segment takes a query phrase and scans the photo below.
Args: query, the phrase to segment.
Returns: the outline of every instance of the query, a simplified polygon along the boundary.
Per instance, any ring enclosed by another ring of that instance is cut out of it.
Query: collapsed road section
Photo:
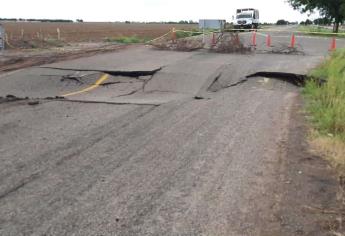
[[[14,97],[23,98],[27,97],[31,99],[63,98],[63,100],[84,100],[97,102],[120,103],[126,103],[122,101],[115,101],[110,98],[123,97],[144,90],[147,83],[161,68],[148,71],[106,71],[107,75],[102,71],[81,71],[45,68],[32,68],[28,70],[18,71],[7,76],[3,76],[1,80],[2,84],[0,91],[1,96],[13,95]],[[105,94],[97,99],[85,96],[90,94],[100,87]]]
[[[30,98],[64,97],[68,100],[118,104],[147,104],[158,105],[174,101],[193,98],[205,98],[213,95],[208,92],[213,92],[240,84],[250,75],[278,78],[282,78],[296,84],[303,84],[304,76],[310,68],[318,64],[322,56],[304,56],[305,64],[299,62],[301,56],[297,55],[265,54],[232,54],[210,53],[201,51],[195,52],[171,52],[155,50],[144,47],[130,50],[125,55],[125,50],[108,56],[103,55],[83,60],[77,60],[17,71],[1,76],[0,96],[13,95],[17,97]]]

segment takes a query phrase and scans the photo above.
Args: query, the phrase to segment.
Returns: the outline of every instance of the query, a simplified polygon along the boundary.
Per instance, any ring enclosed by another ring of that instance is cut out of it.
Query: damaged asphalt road
[[[45,68],[29,68],[0,76],[0,218],[0,235],[203,235],[256,235],[327,235],[329,225],[337,216],[311,213],[302,209],[336,209],[336,180],[321,158],[309,154],[306,145],[299,88],[289,82],[268,78],[271,72],[288,73],[295,75],[304,75],[324,57],[315,53],[303,55],[257,54],[248,55],[208,53],[204,51],[186,52],[157,51],[145,46],[132,49],[50,65]],[[150,76],[142,73],[130,76],[134,72],[151,72]],[[117,70],[129,74],[111,74]],[[31,101],[39,101],[39,104],[27,105]],[[69,93],[74,95],[61,97]]]

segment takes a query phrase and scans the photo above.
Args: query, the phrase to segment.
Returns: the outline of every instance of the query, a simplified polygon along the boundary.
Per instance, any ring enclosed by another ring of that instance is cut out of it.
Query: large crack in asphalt
[[[221,74],[220,74],[214,78],[214,80],[211,84],[207,89],[208,92],[217,92],[223,89],[224,89],[237,86],[242,84],[246,82],[251,78],[263,77],[282,81],[287,82],[294,85],[298,87],[302,87],[305,85],[306,81],[310,79],[311,78],[306,75],[302,74],[291,73],[279,72],[271,72],[264,71],[260,72],[256,72],[252,74],[250,74],[244,77],[240,78],[235,82],[227,84],[221,84],[219,81],[220,76],[221,78]],[[319,84],[322,84],[322,81],[320,80]]]
[[[266,71],[256,72],[243,77],[238,78],[235,82],[226,83],[222,84],[223,83],[219,81],[223,74],[223,71],[219,70],[210,77],[209,85],[198,92],[194,99],[200,100],[201,99],[211,99],[206,92],[215,93],[221,90],[241,85],[247,82],[250,78],[254,78],[263,77],[283,81],[294,85],[298,87],[303,87],[308,79],[311,79],[307,75],[294,73],[276,72],[268,72]]]
[[[142,83],[142,87],[141,85],[140,88],[129,91],[115,97],[124,97],[132,95],[138,92],[146,93],[145,88],[148,83],[153,79],[156,73],[163,69],[163,66],[153,70],[141,71],[143,70],[125,71],[119,71],[111,70],[113,71],[86,69],[87,70],[64,68],[52,67],[46,66],[48,67],[38,67],[41,68],[50,69],[64,71],[73,71],[74,73],[63,75],[54,74],[50,75],[46,74],[40,76],[54,76],[61,77],[60,82],[69,81],[75,82],[80,85],[85,84],[95,85],[95,83],[88,83],[82,80],[85,77],[96,74],[85,74],[81,75],[80,72],[93,72],[107,74],[114,77],[121,77],[126,78],[129,80],[124,79],[119,81],[104,82],[98,85],[104,87],[115,85],[130,83]],[[160,106],[161,103],[150,102],[120,101],[103,101],[80,99],[72,99],[65,97],[61,96],[35,97],[24,96],[20,97],[13,95],[8,95],[5,97],[0,97],[0,103],[6,103],[25,100],[27,101],[28,105],[37,105],[45,101],[54,101],[66,102],[85,103],[105,104],[114,105],[128,105],[151,106]]]
[[[247,75],[246,78],[263,77],[280,80],[286,82],[290,83],[296,86],[300,87],[304,86],[308,78],[308,76],[303,74],[290,73],[280,72],[269,72],[264,71],[260,72],[257,72],[253,74]]]
[[[94,72],[107,74],[115,77],[119,76],[124,77],[128,77],[132,81],[122,81],[104,82],[98,86],[107,86],[120,84],[127,83],[142,83],[142,86],[138,89],[127,92],[129,93],[122,94],[116,97],[123,97],[132,95],[140,91],[145,92],[145,87],[149,81],[151,81],[156,73],[161,70],[162,70],[163,66],[153,70],[141,71],[142,70],[134,71],[119,71],[93,70],[69,69],[54,67],[46,67],[38,67],[41,68],[58,70],[67,71],[74,71],[74,74],[62,75],[40,75],[43,76],[57,76],[61,77],[61,82],[69,80],[73,81],[79,84],[83,84],[87,83],[81,80],[81,79],[92,74],[79,75],[80,72]],[[129,105],[152,106],[159,106],[162,104],[154,103],[150,103],[126,102],[98,101],[90,100],[72,99],[68,99],[62,96],[46,97],[30,97],[26,96],[20,97],[13,95],[9,94],[4,97],[0,97],[0,104],[13,102],[20,101],[27,101],[29,105],[38,105],[42,101],[56,101],[67,102],[90,103],[104,104],[115,105]],[[140,78],[143,77],[147,77],[150,76],[149,78]],[[134,78],[137,82],[133,81]]]
[[[42,66],[38,68],[49,69],[60,70],[67,71],[71,71],[90,72],[98,72],[108,74],[114,76],[121,76],[135,78],[142,76],[151,76],[155,74],[159,71],[164,67],[160,67],[156,69],[152,70],[141,70],[135,71],[137,70],[130,71],[112,70],[108,70],[88,69],[80,69],[66,68],[54,67],[46,66]]]
[[[123,97],[132,95],[136,94],[136,93],[141,91],[142,92],[146,92],[145,90],[146,86],[154,77],[154,76],[158,71],[154,74],[150,75],[150,77],[148,78],[140,78],[145,76],[131,77],[127,77],[136,80],[136,82],[130,81],[122,81],[106,82],[99,85],[101,86],[105,86],[121,84],[132,83],[142,83],[142,86],[139,88],[131,91],[124,94],[122,94],[115,97]],[[146,75],[145,77],[147,77]]]
[[[109,71],[107,70],[77,69],[53,67],[46,66],[46,67],[43,66],[39,68],[67,71],[74,71],[74,74],[62,75],[41,75],[44,76],[60,76],[62,81],[73,81],[79,84],[84,84],[87,82],[82,81],[82,78],[95,74],[88,74],[80,75],[79,72],[94,72],[106,74],[115,77],[126,77],[130,79],[135,79],[138,83],[142,83],[141,88],[133,90],[124,94],[115,97],[123,97],[132,95],[140,91],[145,92],[145,88],[148,83],[152,80],[155,74],[163,69],[163,66],[153,70],[142,71],[144,70],[123,71],[119,71],[113,70]],[[103,87],[107,86],[129,83],[134,83],[132,80],[130,81],[120,81],[104,82],[98,85]],[[148,78],[142,78],[140,77],[150,77]]]
[[[289,83],[295,86],[300,87],[304,87],[307,81],[312,80],[316,82],[320,87],[327,81],[319,78],[314,78],[304,74],[293,73],[279,72],[260,71],[245,76],[237,79],[236,82],[232,82],[227,84],[222,84],[219,80],[222,75],[222,71],[214,75],[213,80],[210,85],[206,90],[206,92],[215,93],[221,90],[241,85],[249,81],[249,79],[262,77],[267,78],[278,80]],[[200,92],[194,99],[205,99],[210,97]]]
[[[222,75],[224,70],[226,70],[227,67],[231,65],[229,64],[224,64],[216,69],[209,77],[206,81],[201,87],[194,97],[194,99],[199,100],[205,99],[209,99],[208,95],[204,92],[209,92],[213,89],[210,89],[217,84]]]
[[[209,89],[211,88],[217,83],[218,83],[219,78],[221,77],[222,73],[218,73],[211,84],[210,85],[207,90],[211,90]]]
[[[55,101],[69,102],[76,103],[94,104],[100,104],[117,105],[130,105],[147,106],[154,106],[156,107],[161,106],[161,103],[147,103],[129,102],[121,102],[103,101],[87,100],[69,99],[55,99]]]
[[[196,99],[205,99],[210,98],[207,93],[210,92],[217,92],[224,89],[241,85],[246,82],[251,78],[264,77],[279,80],[290,83],[296,86],[300,87],[304,86],[307,80],[311,78],[306,75],[302,74],[279,72],[260,71],[237,79],[234,83],[234,81],[227,84],[219,80],[223,75],[226,65],[221,66],[213,73],[194,97]],[[113,76],[118,76],[127,77],[132,81],[118,81],[104,82],[98,86],[107,86],[125,83],[142,83],[141,87],[117,96],[118,97],[124,97],[129,96],[141,91],[141,92],[145,93],[145,87],[163,67],[161,67],[154,70],[142,71],[97,71]],[[21,100],[28,100],[30,105],[37,105],[36,102],[32,103],[31,101],[38,101],[50,100],[70,102],[89,103],[98,103],[118,105],[143,105],[158,106],[161,104],[153,103],[124,102],[100,101],[76,99],[68,99],[64,97],[47,97],[41,98],[17,97],[9,94],[6,98],[0,98],[0,103],[11,102]],[[66,69],[53,67],[39,67],[41,68],[45,68],[69,71],[75,71],[75,74],[71,75],[59,75],[63,78],[60,81],[71,80],[81,84],[85,83],[78,77],[80,72],[85,71],[98,72],[93,70]],[[325,82],[319,79],[319,84],[323,84]],[[84,77],[88,75],[80,75]]]
[[[32,97],[18,97],[14,95],[8,95],[5,97],[0,97],[0,104],[16,102],[21,101],[26,101],[28,105],[37,105],[44,101],[47,102],[51,101],[66,102],[80,103],[93,104],[98,104],[119,105],[129,105],[148,106],[159,106],[162,104],[154,103],[148,103],[128,102],[119,102],[103,101],[85,100],[71,99],[67,99],[64,97],[59,96],[51,97],[34,98]]]

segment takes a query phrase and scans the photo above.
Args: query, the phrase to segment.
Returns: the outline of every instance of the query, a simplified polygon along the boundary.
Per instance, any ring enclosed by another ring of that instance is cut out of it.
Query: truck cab
[[[236,14],[236,20],[235,18],[233,23],[235,28],[236,29],[257,29],[259,25],[259,10],[251,8],[248,8],[244,9],[237,9]]]

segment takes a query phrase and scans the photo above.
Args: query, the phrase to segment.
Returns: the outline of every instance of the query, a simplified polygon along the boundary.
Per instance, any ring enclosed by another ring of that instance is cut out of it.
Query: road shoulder
[[[338,182],[336,173],[321,156],[311,154],[306,137],[308,129],[303,111],[303,101],[299,95],[291,111],[290,128],[287,141],[281,143],[282,150],[286,153],[285,157],[281,160],[282,175],[280,176],[282,184],[281,191],[282,198],[281,201],[280,212],[278,216],[281,224],[284,235],[329,235],[330,232],[338,230],[339,226],[337,218],[336,210],[340,204],[337,200]]]

